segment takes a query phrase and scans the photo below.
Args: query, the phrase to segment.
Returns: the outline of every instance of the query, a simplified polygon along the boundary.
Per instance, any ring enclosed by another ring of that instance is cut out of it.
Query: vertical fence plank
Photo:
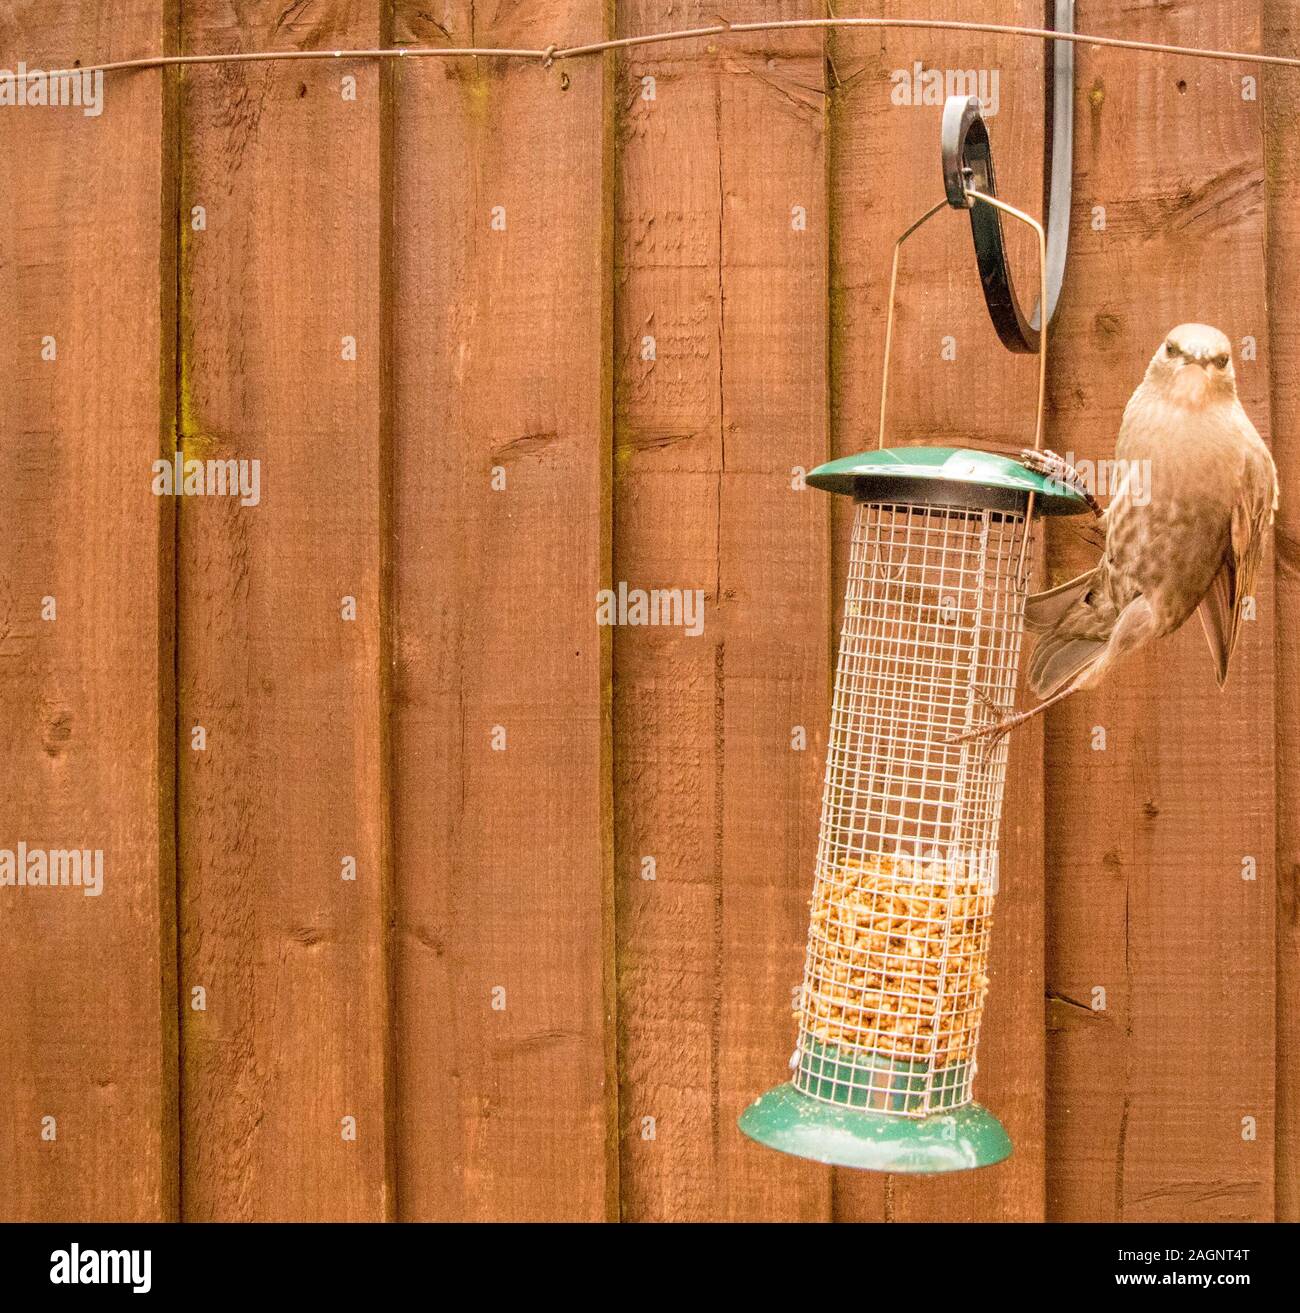
[[[620,59],[616,253],[614,578],[629,589],[675,589],[702,600],[702,633],[676,627],[619,627],[615,637],[615,774],[623,1207],[627,1218],[821,1218],[829,1215],[826,1171],[752,1145],[734,1123],[747,1102],[782,1079],[795,1034],[789,1007],[802,965],[827,714],[828,508],[820,493],[796,489],[796,473],[826,459],[826,200],[823,36],[805,33],[636,49]],[[711,21],[654,0],[619,5],[620,35]],[[731,20],[807,16],[820,10],[798,0],[780,7],[732,6]]]
[[[382,538],[379,70],[373,61],[228,65],[186,70],[182,94],[181,438],[186,459],[260,462],[258,497],[186,497],[179,512],[179,805],[184,1213],[190,1219],[381,1219],[391,1212],[385,1141],[386,1008],[381,675]],[[293,6],[186,0],[182,24],[186,52],[378,44],[380,6],[372,0]]]
[[[0,1068],[6,1074],[0,1148],[4,1217],[25,1220],[156,1220],[174,1217],[176,1206],[173,758],[170,724],[173,604],[171,507],[151,494],[152,463],[169,449],[173,285],[170,238],[171,116],[164,80],[157,73],[111,82],[83,106],[0,108],[0,147],[10,165],[0,195],[0,287],[11,313],[0,346],[6,400],[0,412],[0,482],[5,494],[5,530],[0,559],[0,771],[6,793],[0,847],[8,854],[0,896]],[[164,0],[131,0],[110,18],[85,5],[9,8],[0,20],[0,45],[31,69],[64,67],[89,52],[106,59],[164,52],[174,41],[174,16]],[[101,893],[87,898],[83,887],[18,887],[19,843],[38,849],[103,851]]]
[[[1274,723],[1271,566],[1259,576],[1257,621],[1245,625],[1226,690],[1219,694],[1197,622],[1125,664],[1101,690],[1073,698],[1048,715],[1049,1011],[1049,1216],[1063,1220],[1252,1220],[1272,1217]],[[1262,432],[1268,431],[1267,325],[1263,279],[1264,183],[1259,102],[1252,97],[1254,69],[1175,58],[1088,51],[1080,59],[1075,197],[1079,215],[1061,312],[1063,344],[1053,375],[1056,449],[1089,460],[1111,457],[1123,407],[1167,329],[1187,319],[1213,321],[1233,341],[1242,402]],[[1212,4],[1189,11],[1137,11],[1117,0],[1088,0],[1078,21],[1086,29],[1173,43],[1249,49],[1259,38],[1259,5]],[[1062,540],[1052,576],[1062,580],[1096,560],[1096,550]],[[1254,879],[1242,879],[1247,857],[1258,863]],[[1255,1119],[1257,1138],[1244,1132],[1243,1118]]]
[[[597,1219],[617,1212],[617,1176],[612,1157],[612,895],[610,890],[608,633],[596,627],[597,596],[609,573],[609,62],[596,57],[564,65],[460,59],[403,62],[394,72],[395,190],[395,513],[394,834],[399,908],[400,1198],[404,1218]],[[559,0],[517,14],[449,3],[433,19],[424,4],[397,4],[394,38],[400,43],[515,46],[598,39],[609,31],[600,8]]]
[[[832,41],[832,436],[836,456],[876,446],[881,356],[893,242],[905,227],[943,196],[938,144],[942,95],[960,86],[984,99],[1002,199],[1042,215],[1044,47],[1035,41],[922,32],[838,33]],[[1014,735],[1007,776],[988,1001],[981,1032],[975,1096],[1003,1121],[1016,1147],[1012,1159],[986,1171],[926,1182],[837,1171],[835,1216],[847,1220],[1033,1220],[1042,1217],[1044,1176],[1042,774],[1042,729],[1032,724]],[[966,216],[943,212],[903,248],[886,445],[920,443],[1013,451],[1032,443],[1036,358],[1010,356],[998,341],[983,305]],[[1033,241],[1009,221],[1007,234],[1018,282],[1032,287],[1037,268]],[[836,598],[842,595],[851,506],[836,506]],[[1042,25],[1042,6],[1020,1],[998,14],[998,21]],[[934,9],[920,0],[897,0],[883,10],[894,17],[923,17]],[[967,0],[945,14],[960,21],[987,19],[986,6]]]
[[[1300,721],[1300,320],[1293,311],[1300,293],[1300,145],[1295,128],[1300,108],[1300,73],[1290,68],[1268,70],[1265,90],[1267,171],[1267,297],[1269,309],[1270,401],[1273,452],[1279,470],[1280,500],[1274,538],[1276,615],[1274,629],[1276,721],[1276,897],[1277,1031],[1275,1188],[1277,1221],[1300,1221],[1300,1053],[1292,1038],[1300,1034],[1300,763],[1295,750],[1296,729]],[[1264,0],[1264,50],[1292,53],[1300,48],[1300,25],[1293,5],[1284,0]]]

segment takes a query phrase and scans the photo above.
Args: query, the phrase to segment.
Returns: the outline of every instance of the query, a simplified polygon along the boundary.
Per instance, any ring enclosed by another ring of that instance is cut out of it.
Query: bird
[[[1096,687],[1123,657],[1177,630],[1198,611],[1220,689],[1224,686],[1240,629],[1244,599],[1252,593],[1266,537],[1278,504],[1278,481],[1273,459],[1238,398],[1230,341],[1220,330],[1204,324],[1183,323],[1171,330],[1160,344],[1125,409],[1115,448],[1120,483],[1099,521],[1105,549],[1097,565],[1072,580],[1026,598],[1025,627],[1039,636],[1027,671],[1030,691],[1042,701],[1032,708],[960,735],[957,741],[985,737],[994,740],[1073,693]],[[1079,479],[1065,461],[1051,453],[1024,452],[1025,463],[1071,482]]]

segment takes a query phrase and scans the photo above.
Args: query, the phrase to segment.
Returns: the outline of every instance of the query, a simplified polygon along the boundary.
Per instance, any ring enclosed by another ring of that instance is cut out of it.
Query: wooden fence
[[[0,337],[1,842],[104,849],[104,892],[0,888],[0,1167],[6,1215],[19,1218],[1259,1219],[1300,1217],[1300,1129],[1294,1039],[1300,1016],[1300,766],[1293,751],[1300,675],[1300,136],[1300,73],[1083,46],[1078,49],[1074,228],[1050,371],[1050,447],[1088,459],[1110,455],[1122,406],[1165,330],[1188,318],[1218,323],[1236,344],[1243,402],[1276,451],[1284,485],[1274,556],[1226,693],[1219,694],[1195,624],[1016,738],[978,1092],[1016,1140],[1007,1164],[945,1179],[874,1178],[781,1157],[740,1137],[736,1114],[784,1073],[806,926],[847,519],[797,472],[873,442],[889,244],[939,193],[938,114],[923,70],[984,72],[1003,196],[1041,211],[1044,49],[1011,36],[807,30],[652,46],[564,62],[413,59],[219,65],[109,75],[101,113],[1,106]],[[156,53],[448,44],[547,46],[714,21],[709,4],[442,1],[53,0],[0,11],[1,64],[34,68]],[[902,279],[894,440],[1019,445],[1029,436],[1035,362],[1002,351],[982,310],[965,221],[949,214],[910,245]],[[1080,0],[1079,30],[1178,43],[1300,52],[1285,0],[1204,0],[1171,7]],[[597,626],[596,594],[618,585],[704,591],[703,629]],[[154,496],[153,461],[186,456],[260,461],[259,499]],[[892,0],[872,12],[1041,24],[1041,3]],[[821,15],[813,0],[730,0],[729,20]],[[1093,549],[1054,526],[1041,567],[1063,577]]]

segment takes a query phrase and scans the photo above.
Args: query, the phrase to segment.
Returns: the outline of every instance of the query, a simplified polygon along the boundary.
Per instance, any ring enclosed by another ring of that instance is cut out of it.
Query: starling
[[[1122,657],[1178,628],[1199,610],[1220,688],[1224,683],[1239,632],[1243,599],[1251,593],[1279,494],[1274,460],[1238,400],[1230,344],[1222,331],[1192,322],[1173,329],[1152,357],[1143,379],[1126,406],[1115,449],[1120,482],[1099,523],[1104,533],[1104,554],[1097,565],[1080,576],[1026,600],[1025,627],[1040,635],[1029,666],[1029,689],[1043,701],[1029,710],[960,737],[997,737],[1075,691],[1096,686]]]

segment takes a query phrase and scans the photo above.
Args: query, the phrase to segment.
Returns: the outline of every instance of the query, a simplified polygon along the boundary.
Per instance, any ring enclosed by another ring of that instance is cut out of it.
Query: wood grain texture
[[[381,658],[384,472],[381,393],[381,180],[379,71],[375,62],[226,66],[187,70],[182,90],[181,436],[187,457],[261,461],[258,505],[227,497],[189,497],[179,511],[179,804],[184,1212],[188,1219],[383,1219],[393,1211],[385,1101],[387,1009]],[[183,7],[187,52],[377,43],[380,5],[342,0],[311,6],[195,0]],[[192,228],[193,206],[206,209],[206,230]],[[206,1011],[191,1006],[196,987],[206,989]],[[193,748],[195,726],[206,730],[206,749]],[[355,360],[344,359],[344,338],[355,339]],[[355,879],[345,879],[344,858],[355,858]],[[355,99],[345,99],[345,78],[355,78]]]
[[[0,551],[0,847],[103,850],[102,893],[90,898],[78,887],[0,887],[0,1050],[4,1111],[0,1118],[1,1216],[19,1220],[160,1220],[176,1211],[173,774],[170,716],[172,617],[172,507],[151,494],[151,463],[170,447],[169,373],[172,348],[168,96],[158,78],[108,85],[98,117],[74,107],[0,109],[0,148],[9,165],[1,192],[0,287],[8,312],[0,353],[5,398],[0,413],[0,471],[5,529]],[[5,7],[0,22],[4,67],[60,67],[90,50],[118,57],[163,52],[174,38],[172,8],[158,0],[131,0],[115,9],[70,3]]]
[[[609,639],[596,623],[597,596],[609,577],[609,363],[610,63],[596,58],[546,70],[538,62],[408,61],[394,69],[395,585],[394,748],[400,1047],[398,1112],[401,1214],[404,1218],[593,1219],[617,1215],[617,1165],[613,1155],[612,897],[609,810]],[[399,43],[529,45],[598,39],[609,31],[601,6],[551,0],[519,12],[511,4],[398,4],[394,36]]]
[[[1276,1219],[1300,1222],[1300,986],[1300,763],[1294,750],[1300,717],[1300,321],[1294,309],[1300,296],[1300,144],[1295,129],[1300,107],[1300,74],[1290,69],[1271,70],[1264,78],[1267,184],[1267,291],[1269,310],[1269,387],[1273,453],[1279,469],[1280,501],[1274,533],[1276,752],[1276,938],[1277,988],[1276,1145],[1275,1165]],[[1290,52],[1300,48],[1300,18],[1287,0],[1264,0],[1264,49]]]
[[[1001,199],[1041,216],[1044,52],[1037,42],[913,32],[839,33],[832,40],[831,184],[833,197],[831,382],[833,447],[837,456],[876,446],[882,350],[893,244],[900,233],[943,194],[939,147],[942,93],[928,102],[915,66],[941,74],[972,73],[977,94],[985,95]],[[1034,1220],[1042,1217],[1044,1180],[1042,729],[1032,724],[1013,736],[1005,793],[999,892],[995,909],[988,1002],[981,1031],[975,1096],[1004,1122],[1016,1148],[1011,1160],[981,1172],[922,1181],[837,1171],[834,1215],[843,1220]],[[984,306],[966,216],[944,211],[903,247],[886,445],[919,443],[1010,450],[1032,445],[1037,359],[1009,354],[999,343]],[[1037,278],[1036,248],[1017,224],[1006,229],[1014,271],[1024,294]],[[842,597],[852,507],[836,499],[834,597]],[[1004,4],[997,21],[1042,24],[1042,5]],[[921,17],[934,12],[923,0],[895,0],[880,11],[888,16]],[[953,20],[987,20],[987,8],[969,0],[944,11]],[[957,358],[943,359],[945,337]]]
[[[1125,664],[1101,690],[1070,699],[1048,717],[1049,1011],[1048,1217],[1063,1220],[1253,1220],[1273,1214],[1274,898],[1273,596],[1267,565],[1257,591],[1258,619],[1245,625],[1226,690],[1217,692],[1201,629],[1196,622]],[[1215,323],[1234,343],[1242,404],[1267,436],[1269,355],[1264,282],[1264,187],[1260,103],[1243,97],[1244,69],[1171,58],[1123,58],[1112,52],[1082,50],[1078,77],[1075,190],[1077,214],[1052,383],[1055,449],[1087,459],[1111,458],[1123,406],[1169,327],[1190,319]],[[1086,0],[1078,15],[1080,29],[1216,47],[1251,48],[1259,40],[1260,5],[1217,3],[1167,10],[1135,9],[1119,0]],[[1051,575],[1065,579],[1095,559],[1095,551],[1058,540]],[[1258,360],[1243,359],[1247,336],[1258,342]],[[1257,860],[1256,879],[1242,879],[1247,856]],[[1257,1139],[1242,1135],[1247,1116],[1257,1121]],[[1096,988],[1106,990],[1105,1010],[1092,1009]],[[1097,726],[1105,732],[1105,750],[1092,750]]]
[[[940,192],[937,103],[896,103],[917,69],[997,74],[991,130],[1003,197],[1040,214],[1044,50],[1037,42],[923,32],[796,32],[647,47],[560,64],[467,59],[261,64],[110,76],[103,115],[1,108],[0,285],[12,326],[1,338],[0,843],[104,848],[104,895],[0,887],[0,1217],[22,1219],[1300,1220],[1300,771],[1293,754],[1300,695],[1300,339],[1293,324],[1300,262],[1300,77],[1279,69],[1244,99],[1246,67],[1078,47],[1073,247],[1051,357],[1048,446],[1082,459],[1112,456],[1121,410],[1163,333],[1186,318],[1216,323],[1233,339],[1244,405],[1274,446],[1283,485],[1277,532],[1226,691],[1219,695],[1196,622],[1049,716],[1014,738],[977,1097],[1007,1124],[1016,1155],[990,1170],[927,1181],[828,1170],[751,1145],[734,1126],[747,1101],[784,1078],[807,925],[849,507],[792,485],[797,469],[874,444],[891,242]],[[0,6],[0,67],[188,50],[574,42],[716,21],[700,0],[433,0],[54,0]],[[889,440],[1016,449],[1030,440],[1036,361],[1004,352],[983,310],[965,218],[943,213],[905,250]],[[1079,29],[1200,45],[1296,51],[1300,27],[1284,0],[1155,5],[1079,0]],[[260,499],[153,497],[151,463],[178,444],[189,458],[260,461]],[[597,625],[598,591],[619,586],[703,591],[703,629]],[[1051,525],[1047,566],[1061,580],[1096,558],[1072,527]],[[729,20],[820,15],[812,0],[740,1]],[[998,21],[1041,23],[1043,4],[1006,0]],[[1014,268],[1029,283],[1033,247],[1012,228]],[[920,17],[934,5],[888,0],[871,12]],[[988,19],[988,6],[958,0],[948,17]]]
[[[796,474],[827,457],[825,92],[822,37],[814,32],[631,51],[619,61],[616,261],[614,578],[632,589],[681,589],[703,598],[703,629],[622,627],[615,634],[615,771],[623,1214],[630,1219],[817,1219],[829,1215],[828,1172],[744,1140],[734,1122],[747,1103],[782,1079],[795,1036],[789,1003],[801,973],[828,711],[828,506],[820,494],[795,488]],[[619,34],[709,22],[713,11],[648,1],[619,5]],[[729,6],[730,20],[807,16],[819,9],[800,3]]]

